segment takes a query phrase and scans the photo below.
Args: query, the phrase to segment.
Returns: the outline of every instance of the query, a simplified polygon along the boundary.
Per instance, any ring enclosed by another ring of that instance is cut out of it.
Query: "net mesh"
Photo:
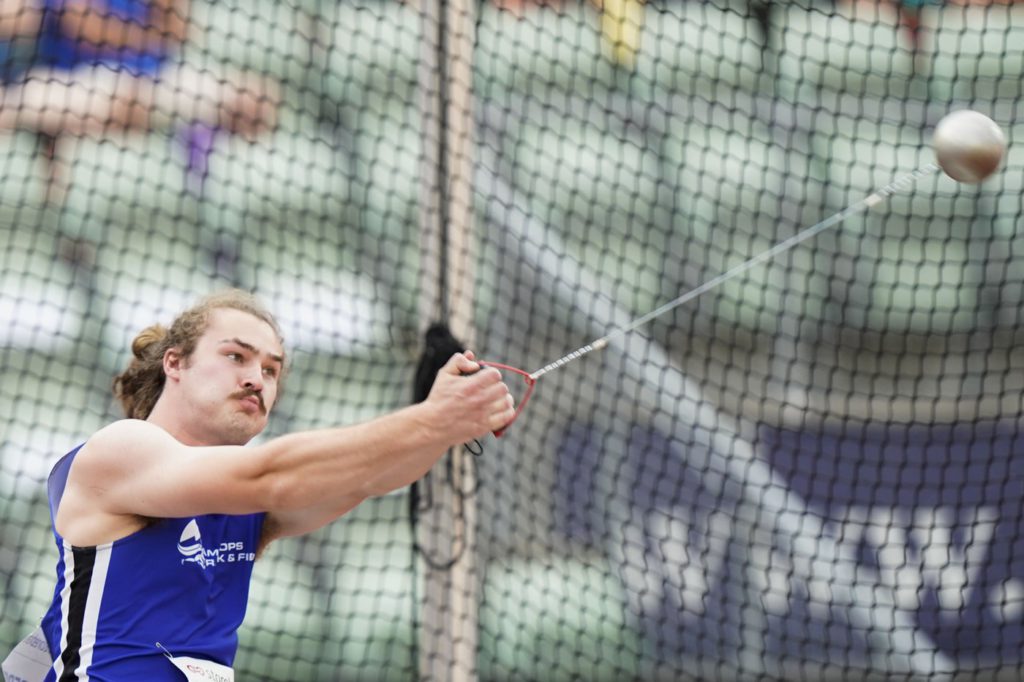
[[[235,672],[246,680],[1018,679],[1024,666],[1024,441],[1021,434],[1024,162],[1015,146],[1024,94],[1024,9],[1012,4],[687,1],[455,3],[195,0],[188,3],[96,3],[83,15],[62,1],[2,9],[0,149],[0,652],[36,625],[52,595],[55,558],[43,482],[54,459],[121,414],[108,389],[137,331],[223,286],[256,291],[280,317],[294,368],[264,440],[287,432],[362,420],[408,403],[425,326],[439,317],[465,316],[478,354],[532,371],[639,316],[931,161],[930,132],[948,110],[974,107],[1002,124],[1010,143],[1004,167],[983,185],[959,185],[939,173],[623,337],[541,378],[528,409],[503,438],[486,440],[482,457],[452,454],[412,500],[407,490],[371,500],[320,532],[278,542],[257,564]],[[114,28],[85,46],[97,19]]]

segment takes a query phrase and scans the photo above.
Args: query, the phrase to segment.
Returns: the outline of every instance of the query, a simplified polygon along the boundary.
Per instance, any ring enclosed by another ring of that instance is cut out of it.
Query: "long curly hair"
[[[208,327],[211,312],[218,309],[234,309],[250,314],[270,325],[283,346],[283,337],[276,319],[256,297],[246,291],[235,289],[228,289],[204,297],[192,307],[180,314],[168,328],[160,324],[154,324],[144,329],[134,338],[131,348],[133,357],[125,371],[115,377],[113,384],[114,394],[121,404],[126,417],[136,419],[147,419],[163,390],[166,378],[163,368],[163,359],[167,350],[177,348],[184,359],[190,358],[195,349],[199,339]],[[283,373],[279,380],[279,387],[285,377]]]

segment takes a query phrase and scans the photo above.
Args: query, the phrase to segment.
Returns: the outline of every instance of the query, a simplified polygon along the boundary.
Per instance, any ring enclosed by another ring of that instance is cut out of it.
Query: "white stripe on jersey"
[[[74,557],[71,545],[66,542],[62,542],[62,549],[65,568],[64,567],[63,584],[60,596],[61,604],[61,638],[59,651],[54,662],[55,679],[59,680],[64,671],[64,665],[62,657],[63,653],[67,647],[67,638],[69,626],[69,599],[74,576]]]
[[[89,587],[82,627],[81,645],[79,650],[80,664],[75,673],[79,680],[89,680],[88,670],[92,662],[95,643],[101,603],[109,568],[112,549],[112,544],[96,546],[92,576]]]

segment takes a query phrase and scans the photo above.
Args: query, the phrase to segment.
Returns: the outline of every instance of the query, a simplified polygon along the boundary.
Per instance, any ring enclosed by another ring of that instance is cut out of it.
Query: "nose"
[[[264,385],[261,367],[254,370],[250,370],[243,376],[242,385],[245,389],[256,392],[262,392]]]

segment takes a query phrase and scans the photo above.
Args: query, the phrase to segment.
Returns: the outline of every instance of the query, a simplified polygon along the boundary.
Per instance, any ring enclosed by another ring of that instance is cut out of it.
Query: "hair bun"
[[[151,348],[155,346],[159,347],[160,342],[165,339],[168,333],[168,329],[162,325],[158,324],[154,324],[142,330],[134,339],[132,345],[132,351],[134,356],[140,360],[146,359]]]

